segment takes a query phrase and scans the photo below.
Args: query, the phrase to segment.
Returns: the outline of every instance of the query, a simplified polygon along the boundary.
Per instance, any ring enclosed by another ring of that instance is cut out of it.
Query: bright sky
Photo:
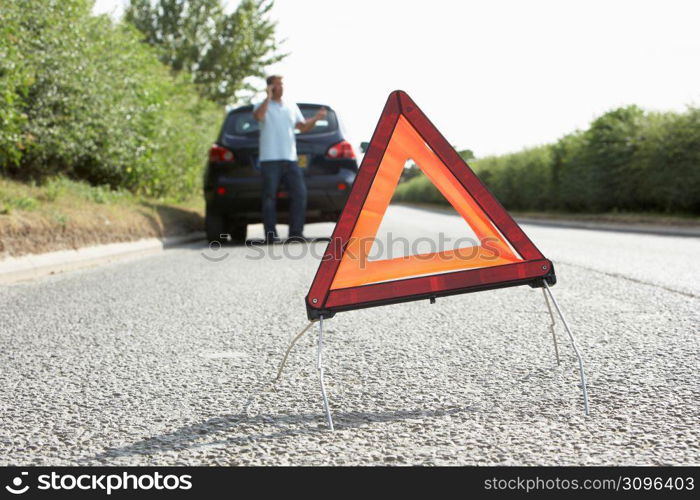
[[[470,148],[479,156],[504,153],[552,141],[578,128],[585,128],[592,119],[612,108],[633,103],[646,109],[683,111],[688,104],[700,105],[700,0],[588,0],[584,1],[516,0],[471,1],[445,0],[277,0],[271,14],[278,22],[278,38],[286,40],[281,49],[291,55],[269,71],[285,75],[286,95],[294,100],[327,103],[340,113],[355,145],[370,138],[388,94],[395,89],[404,89],[457,149]],[[96,0],[95,12],[120,13],[125,0]],[[233,8],[238,0],[223,0]]]

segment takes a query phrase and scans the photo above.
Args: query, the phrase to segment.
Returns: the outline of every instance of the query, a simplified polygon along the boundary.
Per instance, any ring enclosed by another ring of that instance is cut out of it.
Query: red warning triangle
[[[517,285],[542,286],[542,279],[553,285],[556,280],[552,263],[543,256],[517,224],[405,92],[396,90],[390,94],[356,178],[306,299],[308,318],[330,317],[339,311]],[[476,247],[372,261],[367,259],[372,243],[399,181],[405,163],[410,157],[472,228],[479,241]]]

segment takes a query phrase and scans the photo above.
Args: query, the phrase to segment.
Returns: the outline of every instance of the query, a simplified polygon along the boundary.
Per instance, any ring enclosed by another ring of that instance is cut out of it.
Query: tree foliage
[[[132,26],[113,23],[107,16],[91,16],[92,1],[86,0],[3,0],[2,16],[9,21],[1,26],[0,53],[4,55],[0,72],[0,113],[3,123],[0,133],[0,171],[16,177],[41,180],[57,174],[115,187],[123,187],[150,195],[191,195],[201,184],[201,170],[208,146],[220,122],[222,110],[213,103],[200,98],[185,74],[174,78],[168,68],[158,61],[154,49],[141,42],[139,35]]]
[[[268,14],[273,5],[273,0],[242,0],[234,12],[227,14],[222,7],[221,0],[131,0],[125,12],[125,19],[139,30],[147,43],[157,48],[159,59],[175,71],[189,74],[203,96],[221,104],[226,104],[235,99],[241,90],[253,90],[246,80],[250,76],[263,77],[265,67],[282,59],[285,55],[276,55],[277,43],[275,39],[275,23],[269,19]]]
[[[19,43],[22,31],[21,23],[22,19],[20,4],[15,1],[10,1],[0,7],[0,167],[4,165],[15,164],[19,161],[24,144],[24,139],[22,133],[27,117],[23,110],[22,103],[31,84],[32,77],[24,62],[25,56],[20,49]]]

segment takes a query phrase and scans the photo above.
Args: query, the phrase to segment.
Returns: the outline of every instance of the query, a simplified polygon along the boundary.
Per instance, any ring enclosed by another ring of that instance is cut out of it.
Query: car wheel
[[[221,235],[226,233],[224,217],[222,215],[207,207],[205,215],[205,228],[207,240],[211,243],[216,242],[222,243],[225,239],[225,235],[223,238]]]
[[[228,233],[230,234],[232,242],[241,244],[245,243],[247,235],[247,224],[243,222],[231,222],[228,226]]]

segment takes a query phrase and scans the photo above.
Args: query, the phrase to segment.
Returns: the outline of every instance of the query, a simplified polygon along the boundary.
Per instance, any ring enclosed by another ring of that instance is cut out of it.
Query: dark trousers
[[[302,235],[307,201],[307,192],[303,174],[296,161],[278,160],[280,161],[262,161],[260,165],[263,181],[262,213],[265,233],[265,237],[277,236],[276,225],[277,221],[276,206],[276,196],[280,181],[284,178],[288,187],[290,196],[289,217],[289,236]]]

